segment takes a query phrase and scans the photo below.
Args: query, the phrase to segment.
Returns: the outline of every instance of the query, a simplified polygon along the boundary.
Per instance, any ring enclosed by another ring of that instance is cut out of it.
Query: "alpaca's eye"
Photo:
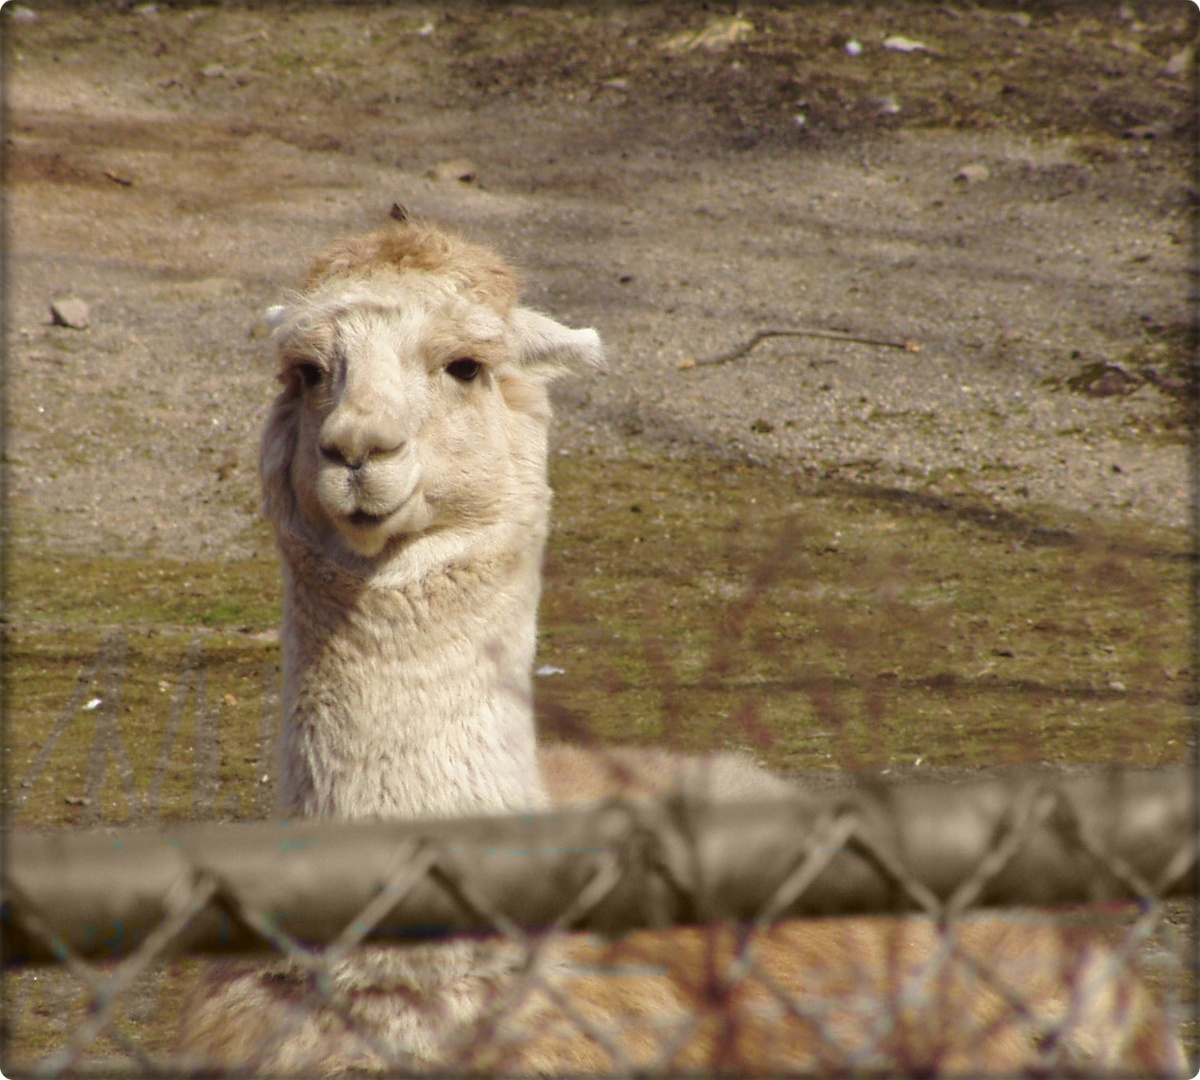
[[[297,372],[304,387],[308,389],[315,388],[322,381],[324,373],[321,367],[314,363],[302,363],[295,365],[293,370]]]
[[[481,363],[472,359],[464,358],[453,361],[445,366],[445,371],[454,378],[462,382],[471,382],[477,377],[482,369]]]

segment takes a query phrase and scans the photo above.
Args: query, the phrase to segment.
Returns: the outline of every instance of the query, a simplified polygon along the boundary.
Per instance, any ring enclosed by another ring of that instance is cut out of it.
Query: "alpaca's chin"
[[[389,514],[377,515],[360,510],[348,515],[338,515],[335,519],[337,532],[350,551],[361,557],[372,558],[381,554],[390,542],[398,538],[410,538],[425,532],[431,524],[429,511],[423,499],[415,498],[408,501]]]
[[[341,539],[353,554],[367,558],[372,558],[381,554],[393,538],[410,534],[411,530],[398,520],[393,520],[397,515],[381,519],[373,519],[366,515],[356,515],[352,518],[340,520],[337,531]]]

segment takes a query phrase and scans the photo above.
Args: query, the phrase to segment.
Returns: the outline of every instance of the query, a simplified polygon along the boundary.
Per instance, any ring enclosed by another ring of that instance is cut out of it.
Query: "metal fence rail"
[[[1063,783],[890,786],[827,798],[801,797],[769,803],[716,806],[683,799],[658,803],[615,803],[551,814],[429,822],[342,823],[325,821],[10,835],[3,917],[4,966],[61,961],[66,955],[110,959],[128,955],[170,923],[175,950],[211,953],[273,948],[279,931],[308,944],[331,944],[352,924],[360,937],[399,940],[495,931],[498,925],[549,926],[586,896],[590,897],[570,918],[570,928],[611,932],[710,921],[920,911],[943,920],[969,908],[1059,905],[1197,893],[1193,785],[1186,771],[1114,772]]]
[[[329,821],[8,834],[2,920],[5,975],[33,965],[60,963],[88,990],[88,1008],[57,1050],[36,1064],[40,1075],[61,1075],[79,1068],[89,1047],[106,1033],[140,1073],[209,1067],[202,1061],[151,1057],[120,1027],[119,1003],[160,960],[182,953],[278,952],[310,973],[304,994],[352,1022],[349,1004],[322,973],[364,943],[423,944],[455,935],[500,936],[524,954],[526,969],[510,989],[509,1004],[554,988],[540,975],[544,944],[563,930],[591,930],[606,934],[728,920],[765,930],[780,919],[870,913],[923,913],[941,927],[930,970],[948,970],[949,957],[993,982],[995,977],[953,945],[953,926],[980,908],[1055,906],[1137,898],[1142,902],[1106,977],[1118,988],[1126,963],[1162,927],[1164,898],[1196,895],[1195,788],[1187,771],[1117,771],[1058,783],[993,781],[961,785],[879,786],[826,797],[802,795],[769,803],[718,805],[681,797],[660,802],[612,803],[551,814],[447,821],[338,823]],[[854,1046],[821,1019],[829,1005],[816,985],[805,987],[806,1003],[774,991],[775,1009],[816,1026],[841,1048],[838,1067],[887,1068],[887,1027],[870,1018]],[[629,1031],[572,1014],[570,1000],[558,993],[556,1009],[606,1053],[605,1071],[671,1072],[677,1040],[664,1036],[653,1058],[637,1062],[622,1049]],[[479,1033],[513,1026],[503,1010],[447,1037],[444,1065],[488,1071]],[[1070,1014],[1031,1019],[1046,1033],[1043,1067],[1063,1065],[1060,1037],[1093,990],[1069,974]],[[713,973],[716,1001],[755,978],[773,985],[751,958],[747,938],[728,956],[728,971]],[[424,1071],[401,1050],[376,1043],[379,1061],[395,1072]],[[305,1023],[303,1007],[282,1017],[275,1044]],[[1179,1051],[1169,1049],[1150,1069],[1177,1071]],[[1028,1005],[1013,997],[1011,1015],[1030,1014]],[[487,1051],[503,1063],[511,1043]],[[1124,991],[1114,990],[1118,1020]]]

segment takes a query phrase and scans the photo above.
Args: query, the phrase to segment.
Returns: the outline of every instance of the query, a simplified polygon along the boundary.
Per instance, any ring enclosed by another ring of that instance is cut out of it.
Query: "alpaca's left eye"
[[[475,360],[467,358],[463,358],[453,361],[445,366],[445,371],[455,379],[462,382],[470,382],[476,379],[482,369],[481,363]]]

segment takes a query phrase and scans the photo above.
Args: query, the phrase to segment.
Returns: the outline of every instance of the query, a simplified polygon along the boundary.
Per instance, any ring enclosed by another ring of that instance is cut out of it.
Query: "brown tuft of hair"
[[[460,289],[503,313],[514,305],[521,291],[516,272],[495,252],[427,223],[407,219],[382,230],[343,240],[316,258],[310,265],[304,284],[305,291],[310,293],[325,284],[340,280],[368,278],[380,274],[401,274],[413,272],[445,277],[457,282]]]

